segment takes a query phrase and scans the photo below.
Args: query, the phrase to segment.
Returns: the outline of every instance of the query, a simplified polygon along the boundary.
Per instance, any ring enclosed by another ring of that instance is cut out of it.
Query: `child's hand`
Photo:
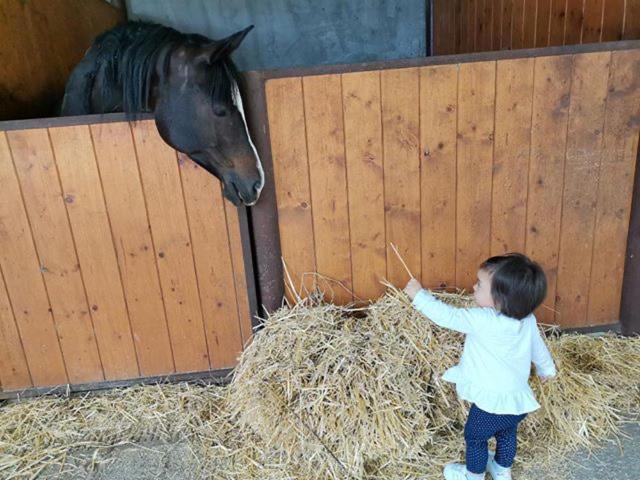
[[[419,291],[423,288],[419,281],[414,278],[411,278],[407,284],[404,289],[404,292],[408,295],[411,300],[413,300]]]

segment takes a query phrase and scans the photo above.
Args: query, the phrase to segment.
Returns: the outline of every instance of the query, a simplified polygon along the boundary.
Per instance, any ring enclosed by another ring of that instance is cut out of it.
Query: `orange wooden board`
[[[346,303],[352,301],[352,284],[350,238],[350,231],[348,211],[347,173],[346,169],[341,84],[341,79],[339,75],[305,77],[303,81],[306,129],[308,149],[310,186],[312,206],[315,255],[318,274],[338,282],[326,284],[327,293],[336,303]]]
[[[34,129],[8,132],[8,137],[40,264],[70,382],[75,383],[84,383],[103,380],[104,376],[90,308],[87,300],[81,271],[65,205],[69,199],[63,198],[60,183],[47,129]]]
[[[110,123],[90,126],[96,150],[96,155],[113,236],[126,301],[141,375],[148,376],[167,374],[175,371],[163,300],[161,292],[149,222],[131,131],[128,123]]]
[[[72,230],[97,339],[106,380],[133,378],[140,376],[137,361],[112,235],[95,158],[93,143],[88,126],[50,128],[50,135],[60,178],[63,195]]]

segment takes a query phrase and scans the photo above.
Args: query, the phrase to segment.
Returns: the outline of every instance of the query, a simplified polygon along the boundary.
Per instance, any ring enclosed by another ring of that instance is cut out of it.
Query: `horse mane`
[[[181,45],[201,46],[211,43],[210,39],[198,34],[184,34],[174,29],[160,25],[141,22],[130,22],[99,36],[94,44],[99,50],[95,73],[101,65],[105,65],[104,78],[101,87],[102,98],[108,98],[114,89],[120,90],[122,94],[122,110],[128,114],[132,114],[150,111],[151,89],[158,61],[162,61],[159,82],[163,82],[169,73],[171,53]],[[232,102],[232,87],[238,80],[237,70],[229,58],[224,58],[212,63],[207,72],[210,88],[211,101]],[[85,93],[85,105],[90,105],[92,84]],[[112,48],[100,48],[105,44]]]

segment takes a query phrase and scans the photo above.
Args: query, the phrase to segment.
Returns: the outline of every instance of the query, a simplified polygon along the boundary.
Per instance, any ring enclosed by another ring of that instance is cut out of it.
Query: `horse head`
[[[198,164],[221,180],[225,197],[235,204],[252,205],[256,203],[264,184],[264,174],[259,157],[250,137],[246,121],[235,68],[229,56],[239,45],[253,25],[221,40],[185,42],[174,49],[156,66],[156,74],[163,80],[155,83],[155,102],[154,111],[157,128],[164,141],[177,150],[185,153]]]

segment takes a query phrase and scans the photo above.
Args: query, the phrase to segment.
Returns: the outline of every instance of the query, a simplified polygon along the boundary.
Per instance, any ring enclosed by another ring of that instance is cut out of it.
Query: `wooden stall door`
[[[314,278],[337,302],[368,301],[384,292],[383,279],[401,288],[409,277],[388,245],[395,244],[412,272],[431,288],[454,287],[470,290],[479,264],[489,256],[514,251],[524,252],[542,265],[549,280],[548,296],[537,314],[541,321],[572,328],[613,323],[618,320],[640,121],[640,46],[627,49],[465,62],[451,58],[447,64],[350,72],[348,67],[326,74],[308,73],[266,80],[266,98],[282,256],[288,269],[287,284],[303,295],[311,289]]]
[[[0,131],[0,350],[0,379],[3,393],[33,388],[91,384],[231,368],[251,335],[250,296],[246,274],[241,230],[247,227],[234,206],[223,200],[220,183],[184,156],[179,156],[161,140],[152,121],[138,121]]]

